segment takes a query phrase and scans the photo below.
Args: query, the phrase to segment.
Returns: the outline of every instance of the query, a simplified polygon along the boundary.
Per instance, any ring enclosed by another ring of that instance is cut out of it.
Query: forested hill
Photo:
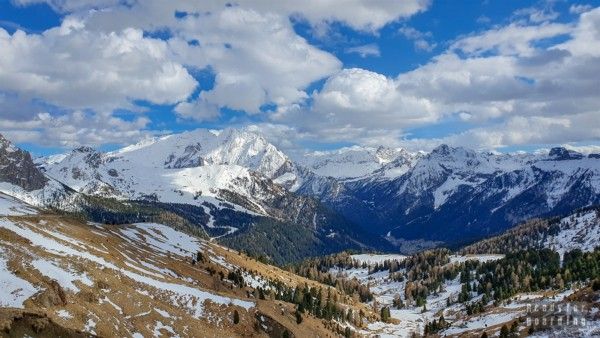
[[[594,206],[578,210],[564,217],[555,217],[544,219],[536,219],[528,221],[497,236],[476,242],[461,249],[459,253],[464,254],[509,253],[531,249],[549,248],[562,254],[567,251],[578,248],[584,251],[591,251],[600,244],[600,206]]]

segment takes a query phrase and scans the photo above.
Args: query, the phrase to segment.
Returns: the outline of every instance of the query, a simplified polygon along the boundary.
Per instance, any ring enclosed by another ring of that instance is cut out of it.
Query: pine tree
[[[516,321],[514,321],[511,326],[510,331],[512,334],[516,334],[518,331],[518,325]]]
[[[298,311],[295,312],[296,322],[297,324],[301,324],[303,320],[301,313]]]
[[[509,336],[509,330],[507,326],[505,325],[503,325],[500,332],[500,338],[508,338]]]

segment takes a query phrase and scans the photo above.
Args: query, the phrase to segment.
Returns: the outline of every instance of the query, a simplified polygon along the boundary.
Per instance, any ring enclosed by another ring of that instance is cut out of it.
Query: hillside
[[[580,249],[584,251],[591,251],[600,244],[600,206],[581,209],[565,217],[556,217],[544,219],[537,219],[526,222],[499,235],[486,239],[460,249],[461,253],[470,254],[493,253],[507,253],[530,249],[549,248],[563,254],[574,249]]]
[[[415,333],[454,335],[493,333],[516,322],[516,331],[525,332],[531,330],[524,321],[526,304],[551,299],[554,303],[584,302],[591,307],[585,315],[591,326],[585,328],[588,334],[599,327],[593,316],[599,295],[587,286],[600,279],[599,252],[591,247],[594,231],[581,232],[580,223],[588,230],[595,230],[596,210],[585,210],[564,218],[562,230],[544,238],[543,246],[554,246],[560,237],[560,255],[540,246],[532,251],[515,250],[505,254],[481,254],[453,253],[445,249],[431,250],[412,255],[342,254],[309,260],[287,271],[261,262],[209,240],[194,236],[184,226],[180,230],[157,223],[109,224],[93,223],[36,208],[3,194],[0,198],[0,273],[1,295],[0,316],[4,331],[11,334],[84,336],[88,335],[111,336],[116,332],[122,336],[284,336],[307,337],[344,335],[357,336],[409,336]],[[530,284],[512,284],[508,290],[503,288],[511,280],[510,271],[519,271],[519,280],[534,279]]]
[[[304,313],[302,324],[296,324],[295,305],[279,299],[274,293],[284,285],[291,290],[297,287],[330,290],[326,286],[259,262],[235,251],[156,223],[145,223],[114,225],[81,222],[75,219],[39,210],[13,199],[1,196],[0,225],[0,323],[3,332],[12,335],[26,334],[36,336],[62,332],[68,335],[128,336],[139,337],[161,336],[204,337],[241,336],[280,336],[284,334],[297,337],[326,336],[337,330],[345,330],[335,322],[322,320]],[[362,305],[332,289],[329,293],[337,299],[336,309],[365,313],[364,321],[375,319]]]
[[[510,334],[518,336],[583,337],[594,337],[600,334],[600,247],[598,243],[598,208],[587,208],[573,213],[565,217],[546,220],[532,220],[499,236],[475,243],[456,252],[445,249],[428,250],[410,256],[344,253],[308,260],[294,268],[297,273],[320,281],[355,280],[361,285],[368,287],[373,297],[364,301],[375,311],[381,312],[382,322],[371,323],[360,332],[367,334],[378,334],[384,337],[409,337],[415,333],[431,336],[452,336],[481,337],[485,331],[487,336]],[[584,310],[569,314],[570,323],[566,324],[564,308],[575,305]],[[553,306],[552,310],[541,311],[541,306]],[[556,322],[562,315],[561,324]]]

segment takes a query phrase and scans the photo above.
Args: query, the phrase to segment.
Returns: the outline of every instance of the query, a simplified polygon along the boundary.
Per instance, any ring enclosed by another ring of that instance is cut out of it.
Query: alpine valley
[[[428,153],[412,153],[402,149],[353,147],[329,152],[316,152],[290,157],[257,133],[236,129],[200,130],[152,138],[108,153],[83,146],[64,154],[35,159],[0,136],[0,337],[38,336],[211,337],[234,336],[312,337],[488,336],[594,336],[600,333],[600,247],[600,156],[555,147],[546,153],[498,154],[441,145]],[[531,305],[581,305],[586,310],[570,317],[579,323],[557,327],[530,321],[555,316],[549,313],[531,313]]]

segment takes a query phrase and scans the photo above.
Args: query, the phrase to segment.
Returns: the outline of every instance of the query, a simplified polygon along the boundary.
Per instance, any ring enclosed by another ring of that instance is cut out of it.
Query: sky
[[[292,151],[328,150],[352,145],[401,147],[427,151],[442,143],[484,150],[529,151],[563,145],[584,152],[600,152],[600,1],[527,1],[491,0],[479,1],[405,0],[401,1],[339,0],[276,1],[260,0],[217,1],[199,0],[0,0],[0,133],[37,155],[55,154],[84,144],[108,151],[153,136],[204,128],[218,129],[233,127],[259,132],[281,149]]]

